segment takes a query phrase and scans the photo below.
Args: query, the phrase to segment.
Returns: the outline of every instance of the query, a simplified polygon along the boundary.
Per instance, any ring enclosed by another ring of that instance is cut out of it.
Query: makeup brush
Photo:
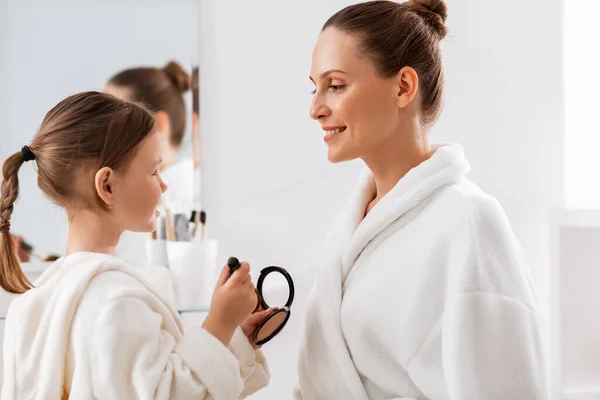
[[[195,237],[197,232],[201,217],[199,212],[197,210],[193,210],[192,213],[192,215],[190,221],[194,223],[194,226],[192,230],[192,237]]]
[[[164,207],[165,215],[165,220],[166,240],[169,241],[174,241],[176,240],[175,233],[173,225],[173,221],[171,219],[171,214],[170,209],[166,201],[164,196],[163,195],[162,202]]]
[[[238,258],[234,257],[230,257],[227,262],[231,275],[232,274],[238,269],[240,268],[241,264]],[[257,288],[255,288],[255,292],[257,296],[257,304],[255,309],[252,313],[259,311],[262,305],[262,300],[261,302],[262,297],[259,292]]]
[[[59,260],[60,256],[51,254],[48,254],[34,247],[30,244],[23,240],[21,240],[20,248],[27,252],[28,252],[35,257],[46,262]]]
[[[201,211],[200,216],[200,222],[202,225],[202,240],[206,240],[207,236],[207,232],[206,219],[207,218],[206,213],[205,211]]]
[[[227,264],[229,268],[231,273],[235,272],[241,265],[239,261],[236,257],[230,257],[227,262]]]
[[[166,236],[166,240],[169,241],[175,241],[175,235],[172,221],[171,220],[171,214],[169,208],[165,207],[165,212]]]

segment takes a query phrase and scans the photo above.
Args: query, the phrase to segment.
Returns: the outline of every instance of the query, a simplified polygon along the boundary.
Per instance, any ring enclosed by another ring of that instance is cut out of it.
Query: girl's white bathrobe
[[[11,304],[6,321],[4,344],[4,383],[1,399],[59,399],[68,397],[73,399],[235,399],[246,396],[266,385],[269,379],[267,364],[260,351],[254,351],[241,331],[237,330],[229,349],[200,326],[184,329],[175,309],[156,294],[139,272],[115,257],[92,253],[75,253],[55,262],[35,283],[36,287],[15,299]]]
[[[304,399],[359,399],[504,400],[511,399],[536,400],[549,398],[543,321],[530,282],[525,258],[500,204],[464,177],[470,168],[458,144],[438,145],[432,157],[407,173],[385,197],[363,218],[366,206],[375,196],[373,176],[367,169],[328,238],[325,261],[319,268],[315,285],[309,297],[299,360],[300,388]]]

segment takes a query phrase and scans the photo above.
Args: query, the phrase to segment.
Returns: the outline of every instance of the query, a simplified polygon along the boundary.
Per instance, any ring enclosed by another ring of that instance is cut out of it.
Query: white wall
[[[600,88],[600,52],[597,45],[600,34],[600,26],[597,22],[597,17],[600,12],[600,2],[593,0],[570,0],[565,2],[565,41],[564,56],[566,128],[565,143],[565,182],[566,206],[574,208],[600,208],[600,180],[595,179],[600,168],[600,158],[596,155],[600,144],[600,130],[597,123],[599,102],[598,95]]]
[[[267,265],[280,265],[289,270],[296,282],[297,295],[288,327],[274,340],[264,347],[272,368],[272,385],[252,398],[261,399],[288,399],[296,379],[296,353],[304,301],[313,275],[303,272],[315,266],[316,253],[355,179],[360,166],[350,164],[331,167],[325,159],[325,148],[320,131],[308,117],[311,85],[308,78],[312,47],[322,24],[328,16],[344,5],[343,1],[306,0],[295,2],[266,1],[229,3],[205,0],[201,4],[201,126],[204,200],[208,211],[209,235],[220,239],[220,259],[223,263],[231,254],[250,261],[255,273]]]
[[[8,78],[6,72],[6,63],[3,61],[7,59],[7,41],[0,39],[0,87],[5,89]],[[0,1],[0,38],[6,38],[8,32],[7,28],[8,22],[7,18],[8,16],[8,5],[6,1]],[[4,96],[0,95],[0,121],[4,120],[5,111],[8,106],[8,99]],[[0,159],[4,154],[4,146],[1,140],[0,143]],[[0,125],[0,126],[4,126],[4,124]]]
[[[46,112],[59,101],[73,93],[86,90],[101,90],[109,77],[120,69],[142,64],[163,66],[170,59],[178,60],[188,69],[197,50],[197,4],[192,0],[164,0],[92,1],[60,0],[51,2],[40,0],[0,0],[0,81],[2,89],[0,93],[0,119],[2,126],[0,133],[0,156],[4,158],[18,150],[34,136]],[[24,234],[33,243],[49,251],[64,252],[67,230],[65,217],[61,211],[44,198],[37,186],[33,165],[24,165],[20,174],[21,192],[12,220],[13,231]]]
[[[231,8],[231,3],[205,0],[201,5],[202,124],[205,195],[212,235],[221,240],[221,260],[233,254],[250,261],[256,271],[266,265],[275,263],[289,268],[301,285],[291,327],[265,349],[272,358],[273,386],[258,397],[263,398],[288,398],[294,375],[295,355],[302,303],[312,275],[306,269],[315,266],[317,252],[326,232],[353,185],[361,163],[331,166],[327,162],[319,126],[308,118],[310,84],[308,78],[312,48],[322,25],[328,16],[350,2],[329,0],[238,2]],[[562,104],[562,0],[538,0],[511,4],[487,1],[448,0],[450,35],[444,45],[448,85],[446,109],[433,134],[435,139],[461,142],[474,169],[469,176],[503,204],[532,265],[533,274],[543,300],[546,292],[548,257],[548,209],[563,205],[563,161],[562,142],[564,115]]]

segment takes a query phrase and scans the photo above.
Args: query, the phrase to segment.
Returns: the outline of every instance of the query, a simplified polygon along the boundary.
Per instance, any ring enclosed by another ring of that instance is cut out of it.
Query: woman
[[[458,143],[431,144],[427,132],[440,113],[444,79],[439,41],[446,35],[446,4],[441,0],[412,0],[400,4],[388,1],[374,1],[349,6],[334,15],[325,23],[313,53],[311,76],[315,86],[310,114],[322,127],[331,163],[360,158],[368,165],[348,203],[337,220],[327,241],[327,258],[319,270],[309,299],[299,361],[300,390],[305,399],[396,399],[400,398],[480,400],[549,399],[542,317],[528,276],[525,258],[499,203],[465,178],[470,168]]]
[[[232,276],[225,265],[214,292],[211,307],[203,325],[184,330],[177,312],[137,270],[115,256],[116,245],[123,231],[151,232],[156,229],[157,210],[166,187],[158,171],[162,159],[160,138],[153,115],[142,107],[102,93],[88,92],[74,95],[62,101],[48,113],[33,141],[4,161],[0,205],[0,287],[11,293],[22,294],[11,303],[5,323],[3,399],[84,399],[169,399],[173,398],[228,399],[244,397],[267,384],[270,375],[262,352],[254,350],[248,338],[269,310],[250,315],[256,304],[256,295],[246,262]],[[21,270],[10,232],[10,220],[19,191],[18,174],[23,162],[36,161],[40,189],[58,205],[67,209],[69,232],[65,257],[58,260],[32,285]]]
[[[164,158],[160,166],[161,174],[170,188],[168,197],[188,208],[193,207],[194,173],[194,163],[192,157],[180,157],[181,149],[186,130],[186,109],[183,94],[190,89],[190,77],[178,63],[171,61],[161,68],[151,67],[140,67],[123,70],[110,78],[104,90],[105,92],[125,100],[141,103],[154,112]]]
[[[194,192],[200,190],[200,170],[194,166],[193,157],[181,157],[180,153],[186,130],[186,108],[183,94],[190,89],[190,77],[178,63],[171,61],[161,68],[151,67],[139,67],[127,69],[119,72],[109,79],[104,92],[125,100],[142,104],[154,112],[163,158],[160,167],[161,175],[169,187],[169,191],[165,196],[165,206],[169,207],[172,213],[182,213],[189,218],[193,209],[199,209],[201,205],[195,204]],[[146,256],[146,243],[150,238],[146,235],[142,235],[126,232],[123,236],[117,251],[120,257],[137,266],[145,266],[153,261]]]

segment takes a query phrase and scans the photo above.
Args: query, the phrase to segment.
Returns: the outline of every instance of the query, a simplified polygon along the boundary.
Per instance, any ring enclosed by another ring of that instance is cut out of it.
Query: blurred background
[[[252,398],[261,399],[289,398],[296,379],[295,363],[304,299],[312,281],[324,238],[363,166],[360,161],[330,166],[319,126],[308,117],[312,86],[308,78],[312,49],[325,20],[337,10],[354,2],[337,0],[274,1],[140,0],[93,2],[89,0],[0,0],[0,157],[5,159],[33,137],[46,112],[61,99],[80,90],[101,90],[114,73],[125,68],[142,65],[162,66],[175,59],[189,71],[197,63],[200,67],[200,120],[203,208],[207,213],[208,236],[218,242],[218,263],[224,263],[231,254],[250,262],[255,275],[262,267],[275,264],[289,269],[298,286],[290,327],[264,348],[270,358],[273,378],[272,385]],[[563,398],[600,399],[600,218],[600,184],[594,177],[600,168],[598,111],[600,83],[600,27],[594,19],[600,12],[600,2],[593,0],[533,0],[525,2],[447,0],[449,34],[443,43],[447,87],[445,108],[431,135],[434,141],[460,141],[473,168],[469,177],[501,202],[525,251],[548,325],[554,386]],[[64,251],[67,229],[65,215],[40,194],[33,165],[26,165],[21,174],[21,196],[15,208],[12,229],[42,248],[57,253]],[[192,140],[187,134],[182,152],[191,152]],[[191,108],[191,96],[188,92],[185,103]]]

